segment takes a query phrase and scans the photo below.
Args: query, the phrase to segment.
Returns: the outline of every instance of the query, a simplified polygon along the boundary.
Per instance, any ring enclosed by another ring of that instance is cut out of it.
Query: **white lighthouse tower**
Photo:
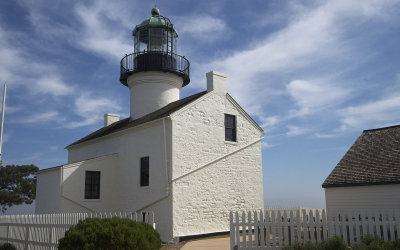
[[[161,16],[159,9],[153,8],[151,11],[152,17],[145,20],[134,28],[133,32],[134,40],[134,53],[125,56],[121,61],[121,72],[120,79],[121,83],[129,87],[130,91],[130,119],[134,120],[161,108],[172,102],[179,100],[180,89],[190,82],[189,73],[190,62],[184,56],[177,55],[177,40],[178,34],[173,25],[168,18]]]

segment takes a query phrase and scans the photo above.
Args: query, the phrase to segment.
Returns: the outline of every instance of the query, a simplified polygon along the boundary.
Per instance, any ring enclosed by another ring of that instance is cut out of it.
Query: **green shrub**
[[[341,238],[337,237],[334,237],[326,241],[321,241],[323,242],[312,244],[314,243],[308,242],[305,245],[301,244],[297,244],[293,246],[288,246],[283,248],[282,250],[345,250],[349,249],[347,248],[345,243]]]
[[[345,242],[339,237],[334,237],[328,240],[329,241],[324,241],[319,243],[313,244],[309,242],[303,245],[301,244],[297,244],[294,246],[288,246],[283,248],[282,250],[346,250],[350,249],[355,250],[400,250],[400,239],[393,241],[384,242],[383,240],[377,237],[367,236],[362,240],[361,244],[352,246],[351,248],[346,246]]]
[[[58,246],[60,250],[80,249],[91,250],[100,250],[104,249],[111,250],[120,250],[124,249],[141,250],[152,250],[159,249],[161,245],[160,235],[149,225],[145,223],[132,221],[132,220],[124,218],[109,218],[105,219],[95,218],[89,218],[79,222],[77,225],[72,227],[66,232],[65,237],[60,240]]]
[[[16,247],[15,248],[12,244],[8,243],[7,243],[0,245],[0,250],[17,250]]]
[[[352,249],[355,250],[399,250],[400,248],[400,239],[393,241],[384,242],[381,238],[369,236],[365,236],[361,243],[361,244],[353,246]]]

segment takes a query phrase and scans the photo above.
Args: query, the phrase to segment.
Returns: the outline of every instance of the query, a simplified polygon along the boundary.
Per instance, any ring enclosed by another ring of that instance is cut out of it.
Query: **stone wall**
[[[243,148],[260,138],[261,132],[225,95],[213,91],[198,100],[188,108],[172,116],[173,126],[173,180],[179,178],[173,182],[173,237],[219,232],[229,230],[229,212],[239,210],[257,210],[263,208],[263,190],[262,175],[261,142],[256,143],[249,147]],[[225,142],[224,114],[236,115],[237,127],[237,142]],[[224,156],[239,149],[239,151],[208,166],[181,178],[180,177],[214,160]]]

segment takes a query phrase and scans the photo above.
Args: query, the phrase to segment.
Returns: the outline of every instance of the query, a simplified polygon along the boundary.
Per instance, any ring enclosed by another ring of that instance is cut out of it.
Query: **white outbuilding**
[[[130,117],[120,120],[118,115],[106,114],[104,118],[104,127],[67,146],[68,154],[68,163],[57,167],[41,170],[38,175],[37,186],[36,213],[84,212],[103,211],[130,211],[134,212],[153,211],[158,230],[163,241],[177,240],[183,237],[229,231],[229,212],[239,210],[258,210],[264,208],[261,148],[261,141],[264,135],[262,128],[254,121],[226,91],[226,75],[213,71],[206,73],[207,90],[180,100],[180,89],[189,83],[189,61],[183,56],[177,54],[176,40],[178,35],[174,27],[168,18],[161,16],[158,9],[153,8],[152,17],[144,21],[133,30],[135,52],[122,58],[120,81],[130,89]]]
[[[328,213],[333,214],[340,212],[340,211],[366,209],[396,209],[400,207],[400,125],[369,130],[365,130],[347,152],[324,182],[322,186],[325,190],[326,206]]]

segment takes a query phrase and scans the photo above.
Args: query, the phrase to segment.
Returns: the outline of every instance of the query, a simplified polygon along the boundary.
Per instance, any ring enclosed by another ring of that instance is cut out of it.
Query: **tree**
[[[0,203],[1,209],[3,213],[10,207],[14,205],[18,205],[23,203],[27,204],[31,204],[35,198],[36,194],[36,173],[38,172],[39,168],[33,165],[8,165],[4,167],[0,165]]]

